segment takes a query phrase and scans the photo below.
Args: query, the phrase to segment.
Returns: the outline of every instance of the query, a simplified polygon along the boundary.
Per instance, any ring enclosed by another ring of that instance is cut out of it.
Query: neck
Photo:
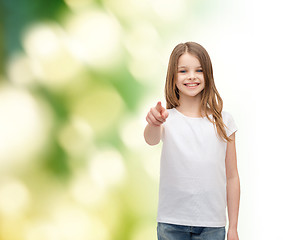
[[[190,114],[195,116],[199,116],[200,114],[200,109],[201,103],[200,105],[201,99],[201,95],[199,94],[196,96],[186,96],[180,95],[180,97],[179,101],[180,105],[175,108],[179,110],[179,111],[186,114]]]

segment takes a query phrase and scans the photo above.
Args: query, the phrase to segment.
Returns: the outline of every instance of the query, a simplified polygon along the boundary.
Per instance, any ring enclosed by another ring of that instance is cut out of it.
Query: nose
[[[193,73],[192,71],[188,73],[187,78],[190,79],[195,79],[196,77],[194,73],[194,71]]]

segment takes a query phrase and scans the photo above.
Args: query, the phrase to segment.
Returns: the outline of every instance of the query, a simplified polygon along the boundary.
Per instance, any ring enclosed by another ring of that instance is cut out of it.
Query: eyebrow
[[[187,67],[185,66],[178,66],[178,68]],[[201,66],[197,66],[199,67],[195,67],[198,68],[203,68]]]

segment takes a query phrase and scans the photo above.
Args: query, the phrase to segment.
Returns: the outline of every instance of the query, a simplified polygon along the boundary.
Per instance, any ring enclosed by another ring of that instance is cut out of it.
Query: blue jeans
[[[166,223],[158,222],[157,228],[157,232],[158,240],[224,240],[225,238],[225,232],[226,234],[225,226],[221,227],[204,227],[192,226],[178,225]]]

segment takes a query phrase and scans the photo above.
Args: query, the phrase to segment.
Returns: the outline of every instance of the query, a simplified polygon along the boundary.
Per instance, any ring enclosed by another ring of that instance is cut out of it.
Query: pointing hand
[[[146,119],[148,123],[155,126],[159,126],[165,122],[169,114],[167,110],[163,107],[162,106],[160,100],[155,107],[151,108],[147,115]]]

